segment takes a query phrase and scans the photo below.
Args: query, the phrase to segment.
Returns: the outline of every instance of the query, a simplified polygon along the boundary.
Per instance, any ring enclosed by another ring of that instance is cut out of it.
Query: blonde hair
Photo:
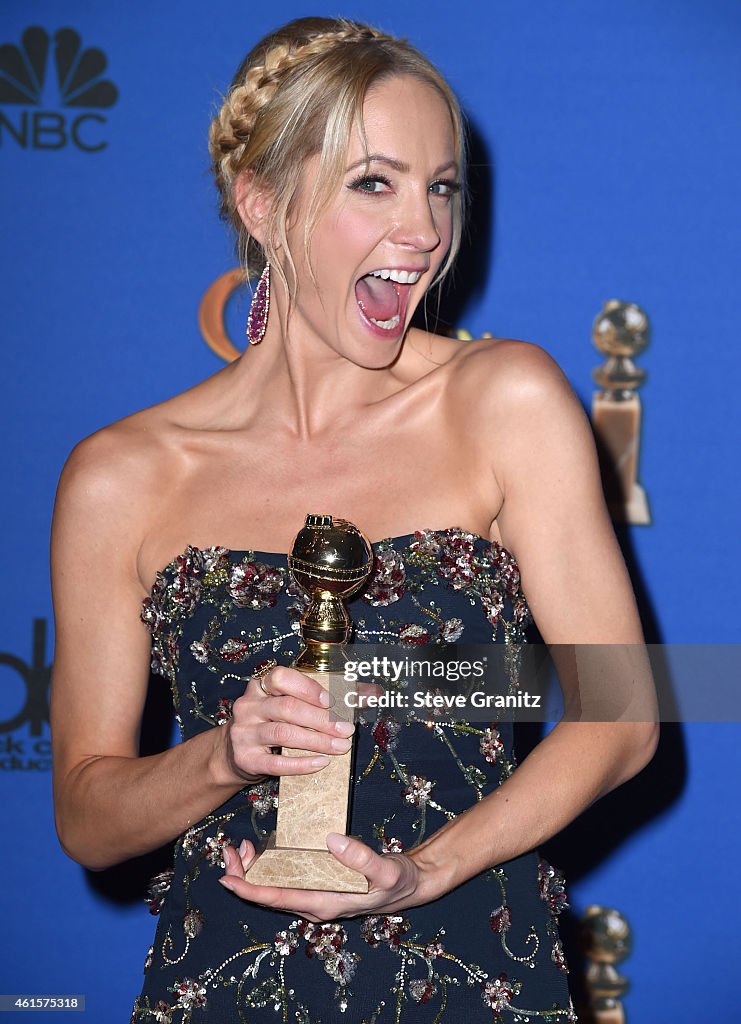
[[[289,280],[276,257],[279,248],[284,252],[289,274],[295,287],[295,266],[286,237],[286,227],[299,192],[304,162],[319,153],[320,165],[305,224],[304,247],[308,266],[312,228],[341,181],[353,127],[357,128],[365,144],[362,117],[363,102],[370,87],[380,80],[399,75],[412,76],[437,90],[449,107],[461,180],[465,171],[465,134],[463,118],[456,97],[436,67],[406,41],[385,34],[372,27],[344,19],[302,18],[289,23],[258,42],[239,67],[220,109],[210,125],[209,143],[212,167],[220,197],[220,215],[236,229],[238,257],[248,279],[256,276],[269,258],[291,295]],[[247,231],[236,208],[234,184],[239,175],[248,171],[273,197],[263,246]],[[457,255],[462,233],[464,194],[463,190],[452,198],[454,214],[451,247],[434,283],[443,280]]]

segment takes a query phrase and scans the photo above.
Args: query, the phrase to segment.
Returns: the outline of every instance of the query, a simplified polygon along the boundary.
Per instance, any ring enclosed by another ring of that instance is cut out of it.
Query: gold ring
[[[266,696],[272,696],[273,694],[265,688],[264,681],[267,674],[277,665],[277,661],[274,659],[269,659],[260,665],[253,674],[253,678],[257,680],[261,689]]]

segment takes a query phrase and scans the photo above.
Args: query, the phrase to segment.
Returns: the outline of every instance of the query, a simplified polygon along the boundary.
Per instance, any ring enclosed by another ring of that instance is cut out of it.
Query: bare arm
[[[51,698],[55,817],[60,841],[68,855],[91,869],[100,869],[155,849],[174,838],[248,784],[268,775],[315,771],[327,761],[309,766],[307,760],[271,754],[271,747],[285,745],[330,754],[331,737],[341,735],[320,706],[319,685],[288,668],[278,671],[270,689],[281,696],[267,698],[258,686],[248,686],[245,695],[234,703],[234,718],[224,727],[211,729],[163,753],[143,758],[138,757],[140,727],[149,676],[150,638],[138,615],[145,589],[137,575],[137,556],[147,515],[147,495],[162,493],[162,473],[137,454],[137,444],[116,435],[115,427],[80,444],[71,457],[60,480],[52,533],[52,582],[55,613],[56,641]]]
[[[594,445],[589,424],[562,373],[544,352],[533,346],[520,346],[514,361],[504,368],[496,404],[498,408],[496,474],[505,499],[498,520],[503,540],[519,561],[524,592],[545,643],[587,645],[593,673],[623,651],[639,669],[635,679],[635,699],[649,712],[642,721],[598,722],[559,722],[499,789],[430,837],[410,854],[435,877],[435,885],[447,891],[480,871],[525,852],[560,831],[592,803],[636,774],[653,757],[659,728],[652,720],[655,704],[648,660],[641,657],[643,638],[631,585],[604,503]],[[611,650],[599,645],[626,645]]]

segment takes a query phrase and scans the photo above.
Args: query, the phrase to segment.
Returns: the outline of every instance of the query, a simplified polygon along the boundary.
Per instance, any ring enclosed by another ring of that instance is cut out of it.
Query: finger
[[[398,881],[400,873],[399,862],[394,858],[380,855],[358,839],[330,831],[326,838],[327,848],[342,864],[365,875],[371,888],[389,888]]]
[[[257,851],[255,845],[249,840],[243,839],[238,849],[238,853],[241,863],[243,871],[246,871],[257,856]]]
[[[260,712],[266,722],[280,722],[332,735],[351,736],[355,728],[353,723],[331,712],[327,709],[317,707],[293,695],[274,694],[272,699],[260,701]]]
[[[236,875],[241,878],[244,872],[241,868],[241,860],[234,848],[229,845],[225,845],[222,849],[222,853],[226,874]]]
[[[271,777],[276,777],[284,775],[292,775],[313,774],[325,768],[330,762],[330,755],[308,753],[304,755],[288,755],[280,753],[272,753],[262,747],[249,761],[249,774],[254,777],[247,783],[251,785],[264,782]],[[236,768],[240,771],[240,762],[236,761]]]
[[[292,721],[272,720],[259,727],[258,734],[260,742],[270,747],[291,748],[316,754],[329,754],[333,755],[346,753],[352,748],[352,726],[346,722],[329,723],[325,722],[321,730],[301,726]]]
[[[310,704],[325,709],[331,706],[334,700],[331,694],[316,680],[295,669],[285,666],[274,666],[261,676],[263,685],[261,689],[269,696],[277,696],[290,695]]]
[[[347,909],[344,905],[343,894],[322,891],[272,887],[253,884],[242,878],[240,872],[239,876],[231,874],[222,876],[219,881],[223,886],[241,898],[272,909],[288,911],[314,921],[323,921],[332,920],[343,915]]]
[[[254,846],[249,840],[243,840],[237,852],[233,847],[226,845],[223,849],[226,874],[240,878],[244,878],[244,873],[256,857],[256,851]]]
[[[356,687],[357,692],[361,703],[361,707],[365,705],[363,703],[368,697],[379,698],[385,691],[384,687],[378,684],[370,682],[359,682]]]

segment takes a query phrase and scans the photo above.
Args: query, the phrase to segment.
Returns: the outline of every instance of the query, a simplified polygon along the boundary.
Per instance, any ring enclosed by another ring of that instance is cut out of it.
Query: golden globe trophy
[[[287,563],[295,581],[308,591],[311,601],[300,623],[305,647],[292,665],[331,691],[336,700],[331,713],[350,721],[354,715],[343,697],[356,687],[344,680],[345,648],[352,624],[343,602],[361,587],[372,571],[373,555],[369,542],[353,524],[326,515],[307,515],[304,526],[295,537]],[[347,835],[352,748],[345,754],[330,755],[329,765],[313,773],[281,776],[276,830],[270,836],[265,847],[245,873],[245,879],[255,884],[343,892],[368,892],[367,877],[341,864],[326,847],[326,836],[329,831]],[[293,748],[282,748],[286,756],[303,756],[309,752]]]

